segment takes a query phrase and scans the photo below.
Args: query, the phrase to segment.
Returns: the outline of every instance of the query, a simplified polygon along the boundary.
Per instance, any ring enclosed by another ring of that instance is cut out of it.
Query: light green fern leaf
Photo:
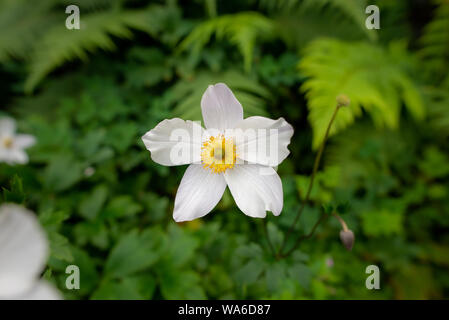
[[[256,12],[243,12],[241,13],[220,16],[201,23],[193,29],[191,33],[183,40],[179,47],[181,51],[191,49],[194,56],[198,56],[202,48],[206,46],[214,34],[218,40],[226,39],[236,46],[244,58],[244,66],[246,71],[250,70],[253,54],[254,47],[257,39],[267,39],[274,35],[274,26],[273,21],[261,14]]]
[[[371,40],[377,40],[377,34],[375,30],[370,30],[365,27],[365,20],[367,16],[364,11],[367,6],[367,0],[261,0],[260,5],[269,10],[278,12],[279,27],[282,30],[292,26],[294,30],[285,30],[297,34],[298,39],[312,38],[314,34],[319,35],[327,34],[328,35],[338,33],[345,37],[345,33],[356,34],[360,34]],[[288,25],[284,25],[287,18]],[[351,28],[344,28],[349,24]]]
[[[32,56],[30,68],[30,72],[25,84],[25,90],[30,93],[40,81],[51,71],[68,61],[76,59],[87,60],[89,52],[92,52],[98,49],[109,50],[116,49],[111,37],[114,36],[121,38],[130,38],[132,35],[130,28],[138,29],[150,33],[154,31],[149,21],[151,11],[112,10],[102,12],[83,16],[81,20],[81,28],[78,30],[68,30],[63,23],[59,24],[48,30],[41,40],[35,46],[35,51]]]
[[[435,16],[431,22],[425,27],[423,35],[420,40],[422,48],[419,52],[419,54],[432,71],[436,71],[440,72],[443,70],[448,70],[449,62],[449,1],[445,0],[437,0],[438,6],[435,12]]]
[[[309,118],[314,134],[313,145],[315,149],[322,141],[336,104],[335,98],[340,94],[346,94],[351,100],[350,106],[340,110],[330,133],[333,134],[353,123],[356,117],[361,116],[363,110],[369,114],[377,126],[397,127],[399,123],[401,104],[403,103],[412,115],[419,119],[423,118],[425,111],[419,91],[407,74],[402,70],[397,60],[397,48],[389,50],[363,42],[353,43],[348,43],[336,40],[322,39],[311,43],[305,51],[305,55],[299,64],[299,71],[308,78],[301,88],[308,100]]]
[[[449,93],[446,89],[430,87],[426,87],[424,91],[424,95],[426,103],[428,106],[429,123],[436,131],[440,137],[449,137]]]
[[[323,7],[328,6],[333,10],[338,10],[351,20],[353,21],[353,25],[365,34],[369,39],[373,40],[377,39],[377,35],[375,30],[370,30],[366,28],[365,24],[366,16],[365,9],[368,5],[366,0],[304,0],[303,3],[304,6],[319,6]]]
[[[51,1],[46,0],[38,1],[32,5],[28,5],[22,0],[18,0],[0,1],[0,34],[0,61],[5,61],[12,57],[17,58],[26,58],[29,56],[34,40],[46,31],[55,21],[55,15],[50,13]]]

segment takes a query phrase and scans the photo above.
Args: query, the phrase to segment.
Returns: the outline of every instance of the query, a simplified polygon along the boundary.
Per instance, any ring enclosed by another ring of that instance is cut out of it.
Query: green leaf
[[[71,264],[78,266],[80,270],[80,289],[76,291],[78,295],[84,296],[90,294],[97,285],[99,280],[99,275],[96,269],[96,264],[94,258],[90,256],[88,252],[77,247],[71,246],[71,251],[74,258]]]
[[[78,30],[68,30],[63,23],[59,23],[48,29],[36,44],[35,52],[33,54],[30,68],[30,72],[25,84],[25,90],[30,93],[35,87],[47,74],[67,61],[78,59],[86,61],[88,58],[88,53],[99,49],[111,51],[116,48],[112,40],[111,36],[122,38],[132,38],[132,33],[129,28],[138,29],[149,33],[153,33],[154,27],[150,22],[151,15],[155,13],[151,9],[147,10],[120,10],[112,9],[94,14],[85,14],[81,20],[81,28]]]
[[[187,263],[194,255],[195,250],[198,246],[198,241],[191,235],[182,229],[174,225],[170,225],[168,232],[167,241],[168,242],[166,247],[164,250],[163,259],[164,265],[175,268],[180,267]]]
[[[81,215],[85,218],[89,220],[94,220],[98,215],[105,202],[108,195],[108,188],[104,185],[98,185],[93,191],[84,198],[80,202],[78,210]]]
[[[43,279],[47,281],[51,281],[50,280],[52,276],[52,270],[50,267],[46,269],[42,276],[42,280]]]
[[[65,237],[57,232],[53,231],[48,233],[50,245],[50,250],[51,256],[57,259],[69,262],[72,262],[74,258],[71,251],[70,246],[69,240]]]
[[[141,233],[133,231],[122,237],[112,250],[106,262],[105,269],[106,274],[115,277],[123,277],[145,269],[154,264],[159,258],[161,254],[160,250],[158,250],[158,245],[161,239],[161,235],[154,229],[148,229]]]
[[[0,28],[4,30],[8,29],[8,32],[4,32],[0,34],[0,61],[7,61],[10,57],[21,58],[27,57],[35,40],[45,32],[54,23],[58,23],[57,17],[54,13],[50,13],[49,9],[51,5],[51,1],[40,1],[29,7],[22,1],[0,1]],[[21,23],[16,23],[19,19],[23,19]]]
[[[115,197],[110,201],[106,207],[102,216],[107,219],[120,218],[132,216],[136,214],[142,210],[142,206],[134,201],[132,197],[128,195],[119,196]]]
[[[267,287],[270,292],[274,292],[278,290],[280,287],[286,276],[286,268],[285,264],[281,262],[277,262],[266,267],[265,276]]]
[[[238,48],[244,59],[244,66],[246,71],[250,70],[252,62],[252,58],[256,40],[261,39],[270,39],[274,34],[274,26],[273,21],[259,13],[255,12],[241,12],[241,13],[225,15],[210,19],[198,25],[180,45],[179,50],[191,50],[193,56],[197,57],[206,44],[209,42],[214,34],[218,40],[227,39]]]
[[[436,282],[432,270],[429,266],[413,265],[409,265],[400,270],[391,280],[397,290],[396,294],[399,299],[422,300],[430,299],[435,296],[439,295]]]
[[[308,78],[301,88],[306,95],[310,112],[309,119],[314,132],[313,145],[315,149],[319,146],[323,139],[328,125],[336,106],[336,97],[341,94],[347,95],[351,101],[350,105],[340,109],[329,134],[334,134],[350,125],[358,117],[362,115],[362,110],[370,114],[375,124],[381,127],[397,128],[399,123],[401,104],[403,103],[408,110],[415,118],[420,119],[424,118],[425,110],[421,95],[413,80],[401,67],[398,59],[408,59],[407,53],[400,45],[392,46],[387,50],[375,45],[361,42],[351,43],[328,39],[323,39],[312,42],[306,49],[303,58],[299,64],[299,71]],[[377,67],[382,64],[382,68]]]
[[[428,146],[424,151],[424,159],[418,163],[420,168],[428,177],[433,178],[441,178],[449,174],[449,157],[444,153],[438,149],[434,146]]]
[[[256,259],[256,258],[260,259],[263,255],[263,251],[261,247],[257,244],[253,243],[248,244],[250,245],[246,245],[238,247],[235,251],[235,255],[242,258],[251,259]]]
[[[377,39],[377,31],[367,29],[365,25],[366,18],[365,9],[368,5],[366,0],[266,0],[266,6],[276,10],[275,17],[277,36],[281,38],[287,45],[297,48],[302,48],[311,41],[320,38],[335,38],[345,40],[359,40],[368,39],[373,41]]]
[[[336,166],[328,166],[322,171],[317,173],[315,177],[315,182],[312,188],[310,195],[310,199],[324,203],[330,202],[333,196],[331,191],[336,187],[337,187],[340,180],[340,168]],[[297,175],[296,180],[297,188],[301,198],[304,199],[306,195],[309,186],[310,180],[310,176],[305,176]]]
[[[380,209],[380,210],[364,212],[361,216],[362,220],[362,226],[365,234],[371,236],[378,236],[385,235],[385,236],[402,233],[403,229],[403,213],[400,211],[393,211],[386,209]]]
[[[50,189],[56,191],[62,191],[67,189],[71,187],[75,184],[82,178],[84,169],[83,165],[75,160],[69,155],[60,155],[52,158],[51,162],[49,164],[45,169],[43,174],[44,182],[45,186]]]
[[[63,211],[57,211],[55,212],[51,210],[44,210],[39,216],[39,220],[43,227],[48,230],[56,230],[61,226],[62,222],[68,219],[69,218],[69,214],[67,212]]]
[[[78,141],[80,151],[84,156],[85,157],[89,159],[89,158],[93,157],[100,147],[100,146],[104,140],[106,135],[106,131],[101,129],[93,131],[91,131],[85,135],[86,136]]]
[[[156,281],[152,275],[141,275],[137,276],[133,276],[122,279],[110,280],[103,282],[99,288],[95,291],[91,297],[94,300],[147,300],[152,298],[156,287]]]
[[[267,226],[267,230],[272,244],[276,252],[279,251],[279,250],[284,238],[284,234],[283,233],[274,223],[270,222],[268,222]]]
[[[148,209],[148,212],[152,221],[159,221],[163,219],[167,216],[167,209],[170,202],[169,198],[165,197],[161,197],[160,195],[153,193],[147,193],[141,196],[140,202],[143,202]]]
[[[288,268],[288,274],[295,280],[303,287],[305,288],[309,288],[312,278],[312,274],[310,268],[304,264],[300,263],[298,263]]]
[[[23,186],[21,178],[17,175],[14,175],[12,179],[11,180],[9,190],[2,186],[3,194],[3,198],[5,202],[24,203],[26,196],[23,190]]]
[[[421,58],[423,63],[429,68],[429,78],[433,81],[437,82],[441,81],[443,77],[447,75],[447,72],[441,72],[441,70],[448,71],[449,41],[449,33],[447,32],[449,29],[449,7],[446,1],[442,0],[433,1],[439,5],[435,10],[433,18],[425,27],[422,33],[422,36],[419,40],[421,47],[418,53]]]
[[[261,261],[250,260],[236,271],[234,275],[234,278],[238,285],[247,285],[255,283],[259,278],[264,270],[264,266],[259,262]]]
[[[182,300],[186,299],[187,300],[192,299],[197,300],[207,298],[203,290],[199,284],[200,280],[199,275],[192,271],[188,270],[165,269],[161,270],[160,283],[162,295],[164,299],[174,300],[172,299]]]
[[[122,279],[120,280],[110,280],[101,284],[101,285],[92,295],[89,299],[96,300],[141,300],[145,298],[139,293],[138,283],[131,281],[127,279]]]
[[[135,123],[131,122],[125,122],[121,123],[116,123],[108,132],[106,142],[120,152],[123,152],[129,148],[134,141],[135,143],[137,136],[137,127]]]
[[[93,222],[81,222],[75,225],[74,229],[75,239],[76,243],[80,245],[84,245],[89,242],[96,247],[104,250],[109,247],[110,241],[107,226],[106,228],[105,224],[99,219]]]

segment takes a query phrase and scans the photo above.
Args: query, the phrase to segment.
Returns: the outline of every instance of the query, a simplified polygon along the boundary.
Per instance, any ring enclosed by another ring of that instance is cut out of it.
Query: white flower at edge
[[[142,139],[146,147],[151,153],[151,158],[159,164],[169,166],[185,164],[189,165],[182,179],[176,195],[173,216],[174,220],[178,222],[192,220],[203,216],[210,212],[217,204],[228,186],[237,205],[242,212],[251,217],[264,218],[269,210],[276,216],[281,213],[283,206],[283,190],[280,178],[272,167],[279,165],[289,154],[287,147],[293,134],[293,127],[282,118],[275,120],[257,116],[243,119],[243,108],[232,92],[225,84],[220,83],[208,87],[201,100],[202,115],[206,130],[197,123],[176,118],[163,120],[153,129],[145,134]],[[273,157],[260,161],[258,156],[254,154],[248,145],[257,145],[259,136],[240,145],[234,138],[225,136],[226,129],[253,129],[265,132],[267,141],[273,129],[278,133],[277,149]],[[188,131],[201,130],[202,134],[193,136],[188,147],[193,153],[189,160],[182,163],[174,162],[170,152],[179,145],[179,141],[171,138],[172,133],[179,129]],[[217,162],[213,155],[215,153],[226,160],[226,164]]]
[[[4,204],[0,206],[0,299],[17,300],[52,300],[61,298],[57,290],[51,285],[44,280],[40,280],[40,275],[44,268],[48,257],[48,245],[46,236],[33,213],[22,207],[14,204]]]
[[[16,134],[16,125],[14,120],[10,118],[5,117],[0,119],[0,162],[5,162],[9,164],[26,164],[28,161],[28,156],[24,150],[25,149],[35,144],[35,139],[32,135],[24,134]]]

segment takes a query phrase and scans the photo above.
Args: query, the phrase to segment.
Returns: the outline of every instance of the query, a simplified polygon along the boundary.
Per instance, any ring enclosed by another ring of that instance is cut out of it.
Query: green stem
[[[333,212],[332,215],[337,218],[337,219],[340,223],[342,227],[343,231],[347,231],[349,230],[346,223],[345,222],[336,212]]]
[[[284,254],[281,253],[280,256],[282,258],[289,256],[292,252],[296,250],[302,240],[305,240],[311,238],[319,225],[325,220],[326,220],[328,216],[326,213],[322,212],[319,219],[317,221],[310,232],[308,234],[300,236],[295,242],[294,246],[286,253]]]
[[[306,195],[304,200],[296,216],[285,237],[278,254],[280,256],[286,256],[282,254],[282,253],[289,237],[293,231],[305,207],[309,200],[310,195],[318,168],[320,163],[327,139],[332,125],[341,106],[342,106],[339,102],[336,107],[329,123],[327,127],[323,141],[317,154],[315,158],[313,169]],[[287,251],[290,252],[291,250]]]
[[[265,236],[267,240],[268,246],[273,256],[276,256],[274,247],[269,236],[266,219],[263,219],[263,227]]]
[[[209,17],[210,18],[214,18],[217,16],[216,1],[217,0],[205,0],[205,4],[207,13]]]

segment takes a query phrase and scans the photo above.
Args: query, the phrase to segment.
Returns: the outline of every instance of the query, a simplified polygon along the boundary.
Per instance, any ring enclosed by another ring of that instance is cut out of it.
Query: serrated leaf
[[[142,210],[142,206],[138,203],[134,201],[132,197],[128,195],[118,196],[113,198],[108,204],[105,209],[102,217],[107,219],[133,216]]]
[[[161,254],[157,247],[160,240],[161,235],[153,230],[149,229],[141,233],[133,231],[122,237],[112,250],[106,262],[105,269],[106,274],[115,277],[124,277],[147,268],[156,262],[159,258]]]
[[[62,235],[54,231],[48,233],[50,245],[50,250],[51,256],[57,259],[62,260],[69,262],[73,262],[73,256],[70,248],[70,244],[68,239]]]
[[[65,190],[69,188],[79,181],[82,177],[84,168],[82,164],[73,159],[70,155],[60,155],[52,158],[52,159],[48,166],[45,168],[43,176],[45,186],[50,189],[56,191],[61,191]]]
[[[22,203],[24,203],[26,196],[23,190],[23,186],[21,178],[17,175],[14,175],[10,183],[9,189],[2,187],[3,193],[3,198],[5,202]]]
[[[362,110],[370,114],[375,124],[392,128],[398,128],[401,105],[403,103],[410,113],[418,119],[422,119],[426,111],[419,91],[413,81],[398,63],[398,50],[403,58],[408,56],[404,49],[399,50],[397,45],[387,50],[371,44],[360,42],[353,43],[327,39],[321,39],[313,42],[306,48],[303,59],[299,62],[299,71],[308,78],[301,87],[308,100],[309,118],[314,133],[313,146],[315,150],[323,140],[329,122],[336,107],[336,97],[341,94],[347,95],[351,102],[349,106],[340,109],[329,133],[334,134],[354,122],[356,118],[361,116]],[[382,68],[377,67],[382,64]]]
[[[94,220],[98,215],[102,207],[105,202],[108,195],[108,188],[104,185],[99,185],[91,192],[93,193],[89,194],[80,202],[78,212],[85,218],[89,220]]]

